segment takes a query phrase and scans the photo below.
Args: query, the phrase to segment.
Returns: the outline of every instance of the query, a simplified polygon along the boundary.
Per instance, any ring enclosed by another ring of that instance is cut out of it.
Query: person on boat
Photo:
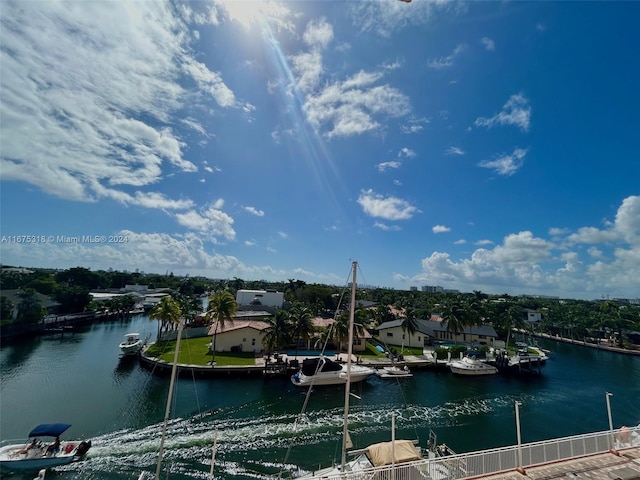
[[[37,440],[35,437],[30,444],[26,447],[22,449],[17,452],[19,454],[26,454],[31,450],[37,447]]]
[[[59,452],[60,448],[60,440],[57,436],[53,444],[49,445],[46,450],[46,455],[52,454],[56,454]]]

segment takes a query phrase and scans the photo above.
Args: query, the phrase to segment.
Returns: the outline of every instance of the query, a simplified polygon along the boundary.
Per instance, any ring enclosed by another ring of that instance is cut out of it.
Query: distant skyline
[[[88,2],[0,2],[0,263],[24,267],[113,269],[211,278],[345,284],[352,260],[359,261],[358,283],[396,289],[427,286],[470,292],[543,295],[587,299],[640,297],[640,50],[640,2],[468,2],[429,0],[188,1],[96,1]]]

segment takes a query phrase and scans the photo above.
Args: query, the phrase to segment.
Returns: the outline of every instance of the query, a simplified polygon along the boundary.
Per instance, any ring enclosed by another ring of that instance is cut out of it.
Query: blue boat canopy
[[[72,425],[64,423],[53,423],[51,424],[42,424],[37,426],[29,433],[29,437],[47,436],[56,437],[60,436],[63,433]]]

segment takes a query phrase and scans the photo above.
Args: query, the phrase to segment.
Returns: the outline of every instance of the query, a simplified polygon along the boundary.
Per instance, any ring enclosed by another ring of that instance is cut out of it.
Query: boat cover
[[[63,433],[72,425],[64,423],[54,423],[52,424],[42,424],[37,426],[29,433],[29,437],[47,436],[56,437],[60,436]]]
[[[372,464],[376,467],[388,465],[395,463],[400,463],[420,460],[421,458],[412,440],[397,440],[394,442],[384,442],[371,445],[367,449],[367,455]]]

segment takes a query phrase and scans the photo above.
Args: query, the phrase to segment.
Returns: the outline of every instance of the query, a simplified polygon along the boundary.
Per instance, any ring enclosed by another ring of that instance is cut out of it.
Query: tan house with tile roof
[[[255,317],[253,318],[236,318],[224,322],[224,327],[220,326],[217,330],[215,321],[209,328],[208,335],[212,337],[217,336],[215,348],[217,352],[230,351],[254,352],[256,353],[263,352],[267,350],[263,342],[266,331],[268,327],[268,323]],[[366,347],[366,340],[371,338],[371,334],[365,330],[364,335],[354,339],[353,352],[359,352],[364,351]],[[320,317],[316,317],[311,320],[315,329],[329,328],[335,321],[333,318],[328,319]],[[312,349],[314,341],[310,340],[307,346],[301,348]],[[213,339],[209,348],[213,348]]]

